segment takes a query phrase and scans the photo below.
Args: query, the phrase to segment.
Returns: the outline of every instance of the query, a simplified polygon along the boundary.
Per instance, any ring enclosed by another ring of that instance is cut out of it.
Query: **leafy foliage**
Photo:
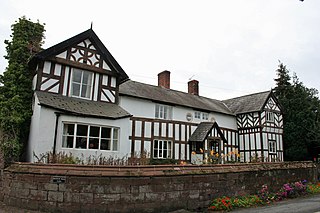
[[[299,181],[292,183],[287,183],[282,186],[278,191],[274,192],[270,191],[267,185],[262,185],[262,188],[258,191],[256,195],[248,195],[233,197],[227,197],[225,196],[213,199],[208,207],[208,211],[230,211],[236,208],[246,208],[263,205],[269,204],[274,202],[281,201],[288,198],[294,198],[304,196],[309,194],[313,194],[320,193],[320,183],[315,184],[311,183],[307,183],[304,179],[303,181]]]
[[[284,140],[285,160],[310,160],[318,155],[320,143],[320,124],[318,114],[320,111],[320,103],[317,90],[312,88],[310,89],[304,86],[302,82],[301,83],[295,73],[291,78],[286,67],[281,63],[276,71],[279,78],[275,79],[276,83],[275,93],[283,109],[284,115],[284,134],[283,138]]]
[[[32,74],[28,69],[28,62],[33,55],[41,50],[42,40],[44,37],[44,26],[38,22],[34,23],[24,17],[22,17],[12,25],[11,31],[12,29],[11,41],[5,40],[7,54],[4,58],[8,60],[8,66],[3,75],[0,75],[0,96],[0,127],[4,136],[0,138],[1,146],[7,164],[14,160],[17,160],[21,154],[21,147],[26,144],[28,139],[30,120],[32,113]]]

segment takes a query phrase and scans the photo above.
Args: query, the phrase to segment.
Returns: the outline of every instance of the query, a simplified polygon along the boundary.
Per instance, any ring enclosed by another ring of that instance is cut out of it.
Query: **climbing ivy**
[[[32,112],[32,98],[33,94],[32,87],[32,82],[33,74],[28,68],[28,63],[32,56],[41,50],[45,31],[44,24],[40,24],[39,21],[35,23],[23,16],[11,26],[12,33],[11,36],[11,40],[5,40],[6,50],[7,54],[3,57],[8,60],[8,65],[4,73],[0,77],[0,135],[1,149],[4,155],[6,164],[23,158],[23,151],[28,140],[29,129]]]

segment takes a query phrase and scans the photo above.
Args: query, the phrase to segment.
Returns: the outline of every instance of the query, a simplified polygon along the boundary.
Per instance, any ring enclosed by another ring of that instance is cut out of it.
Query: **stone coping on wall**
[[[158,165],[124,166],[87,165],[54,164],[45,164],[23,163],[21,162],[15,163],[5,169],[13,173],[46,174],[51,175],[84,176],[99,176],[103,177],[108,176],[148,176],[160,176],[183,175],[208,174],[238,172],[262,171],[269,170],[290,169],[311,168],[315,168],[316,166],[312,161],[298,161],[296,162],[279,162],[273,163],[269,162],[261,163],[249,163],[227,164],[197,165]]]

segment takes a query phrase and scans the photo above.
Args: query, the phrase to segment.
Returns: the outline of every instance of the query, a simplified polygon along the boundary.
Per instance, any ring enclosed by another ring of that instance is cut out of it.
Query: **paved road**
[[[320,194],[308,197],[291,199],[275,203],[271,205],[260,207],[255,208],[241,209],[232,211],[232,213],[320,213]]]

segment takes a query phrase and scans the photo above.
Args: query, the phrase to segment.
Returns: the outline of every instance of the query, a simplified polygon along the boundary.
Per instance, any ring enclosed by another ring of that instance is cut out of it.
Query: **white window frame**
[[[202,120],[208,120],[209,118],[209,113],[207,113],[203,112],[202,115]]]
[[[195,111],[194,114],[195,119],[201,119],[201,112],[197,111]]]
[[[94,76],[92,72],[91,72],[76,68],[72,68],[71,76],[70,81],[70,96],[78,98],[91,100],[92,98],[93,84]],[[83,81],[83,77],[84,73],[88,73],[91,77],[90,76],[91,80],[88,85],[84,82]],[[76,71],[80,71],[81,73],[81,75],[80,82],[75,82],[74,79],[74,74]],[[87,94],[84,98],[82,95],[82,87],[85,86],[87,87],[87,91],[89,88],[89,92],[86,92],[90,95],[88,97]],[[73,92],[74,84],[79,85],[79,95],[77,95],[73,94]]]
[[[154,140],[153,143],[153,158],[156,159],[172,159],[172,145],[173,147],[172,141],[166,140]]]
[[[172,107],[170,106],[160,104],[156,104],[155,107],[155,118],[169,120],[171,120],[172,116]]]
[[[120,139],[119,141],[120,133],[120,128],[107,126],[94,125],[90,124],[79,123],[67,122],[63,122],[62,129],[62,143],[61,145],[63,149],[88,150],[112,151],[119,151],[119,145]],[[83,136],[81,136],[77,135],[77,130],[79,125],[87,126],[87,135]],[[86,144],[85,148],[78,147],[78,149],[76,146],[77,138],[82,138],[84,139]],[[91,136],[90,133],[91,127],[98,127],[99,129],[99,136]],[[102,130],[103,128],[110,129],[110,137],[106,138],[102,138]],[[98,148],[94,148],[90,147],[90,139],[97,139],[99,140],[98,144]],[[109,140],[109,149],[101,149],[101,141],[104,140]],[[69,134],[65,131],[66,125],[73,125],[74,129],[73,134]],[[72,147],[68,147],[67,140],[66,142],[67,137],[72,137]]]
[[[274,122],[275,120],[275,113],[270,111],[266,111],[266,121],[269,122]]]
[[[269,153],[272,154],[276,154],[276,149],[277,151],[276,146],[276,140],[270,139],[269,140]]]

